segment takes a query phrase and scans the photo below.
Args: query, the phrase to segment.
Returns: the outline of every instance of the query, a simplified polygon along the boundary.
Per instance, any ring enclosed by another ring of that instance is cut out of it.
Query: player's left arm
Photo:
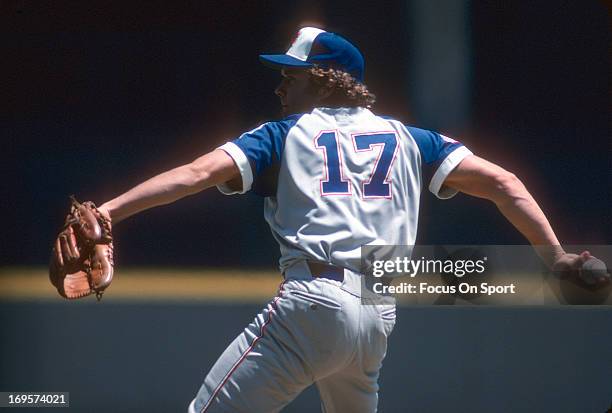
[[[586,251],[579,255],[565,253],[548,220],[536,201],[521,181],[512,173],[495,164],[477,156],[469,155],[445,178],[444,185],[467,194],[492,201],[502,213],[518,231],[522,233],[533,246],[546,264],[551,268],[565,267],[570,268],[579,268],[591,255]]]
[[[103,214],[112,219],[113,224],[144,210],[157,206],[168,204],[187,196],[192,195],[210,187],[222,184],[226,184],[232,187],[241,187],[242,181],[239,169],[231,156],[221,149],[217,149],[198,158],[191,162],[162,173],[147,180],[115,198],[101,205],[99,209]]]

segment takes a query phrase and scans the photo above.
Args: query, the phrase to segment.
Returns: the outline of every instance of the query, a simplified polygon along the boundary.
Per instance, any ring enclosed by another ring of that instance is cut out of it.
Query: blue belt
[[[324,278],[342,282],[344,281],[344,268],[332,265],[325,263],[314,261],[307,261],[307,264],[310,270],[311,274],[314,278]]]

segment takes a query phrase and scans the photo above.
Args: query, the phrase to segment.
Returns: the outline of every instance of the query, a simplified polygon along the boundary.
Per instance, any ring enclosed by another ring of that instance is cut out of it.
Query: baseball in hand
[[[610,284],[610,276],[605,263],[601,260],[591,256],[583,263],[579,272],[579,276],[583,282],[589,286],[596,288],[601,288]]]

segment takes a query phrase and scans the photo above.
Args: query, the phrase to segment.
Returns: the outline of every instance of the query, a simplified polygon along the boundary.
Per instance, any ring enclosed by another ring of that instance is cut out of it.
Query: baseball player
[[[416,237],[420,193],[424,184],[437,198],[449,199],[459,191],[494,202],[502,214],[536,247],[543,260],[551,267],[576,268],[589,258],[589,253],[565,254],[540,207],[515,175],[477,156],[458,141],[435,132],[408,126],[400,121],[375,114],[370,109],[376,100],[364,84],[364,60],[358,49],[343,37],[317,28],[307,27],[301,29],[285,54],[260,55],[261,62],[279,71],[282,78],[276,91],[286,118],[267,122],[191,162],[154,177],[99,207],[99,213],[115,224],[140,211],[171,202],[214,186],[225,194],[242,194],[251,190],[265,197],[264,215],[281,250],[280,269],[284,279],[277,294],[218,358],[189,407],[188,412],[278,412],[310,384],[317,384],[324,412],[376,412],[379,373],[395,321],[395,305],[361,303],[360,247],[366,245],[413,245]]]

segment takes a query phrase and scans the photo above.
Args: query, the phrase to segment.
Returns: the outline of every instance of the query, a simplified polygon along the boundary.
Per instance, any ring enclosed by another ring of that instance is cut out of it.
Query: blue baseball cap
[[[305,27],[300,29],[290,47],[285,54],[263,54],[259,56],[261,62],[268,66],[279,69],[284,67],[307,68],[317,65],[321,67],[338,69],[350,74],[358,81],[363,82],[364,66],[364,59],[360,51],[347,40],[336,34],[312,27]]]

